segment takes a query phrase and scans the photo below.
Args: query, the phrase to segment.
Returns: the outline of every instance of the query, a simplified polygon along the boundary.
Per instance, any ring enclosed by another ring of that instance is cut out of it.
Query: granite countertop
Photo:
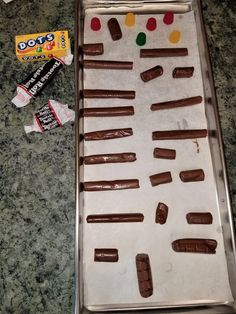
[[[75,209],[75,148],[74,125],[70,124],[43,134],[33,133],[26,135],[22,126],[32,121],[32,113],[52,97],[68,104],[70,108],[74,108],[74,66],[64,66],[54,80],[32,104],[19,110],[10,102],[16,91],[16,83],[27,76],[36,65],[32,63],[22,64],[16,58],[14,50],[14,36],[18,34],[33,33],[64,29],[68,30],[72,39],[74,35],[75,1],[47,0],[15,0],[8,4],[0,2],[0,45],[1,49],[0,66],[1,79],[0,84],[1,95],[0,99],[1,111],[0,123],[1,129],[0,138],[1,142],[0,171],[0,292],[0,313],[33,314],[41,313],[64,314],[72,312],[74,295],[74,253]],[[236,63],[235,54],[235,34],[236,14],[235,0],[203,0],[203,9],[213,69],[225,150],[226,161],[229,177],[230,191],[234,213],[236,213],[236,134],[235,79],[234,72]]]

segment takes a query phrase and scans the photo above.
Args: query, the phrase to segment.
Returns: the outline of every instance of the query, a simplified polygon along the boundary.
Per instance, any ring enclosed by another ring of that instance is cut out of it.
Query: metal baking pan
[[[84,143],[80,140],[84,130],[83,120],[79,116],[79,111],[83,106],[83,100],[80,96],[83,88],[83,72],[79,65],[82,55],[79,48],[83,44],[84,32],[84,20],[86,12],[90,12],[103,15],[112,14],[117,15],[127,13],[131,11],[140,14],[159,14],[169,10],[183,14],[193,11],[194,13],[197,33],[197,40],[200,57],[202,78],[204,90],[205,106],[205,112],[207,120],[208,138],[211,153],[211,157],[217,194],[218,209],[221,222],[225,252],[227,263],[228,278],[233,299],[236,300],[236,255],[235,236],[230,203],[223,149],[214,84],[211,69],[201,9],[201,4],[200,0],[185,1],[126,1],[77,1],[76,18],[75,46],[76,96],[76,203],[76,218],[75,251],[76,285],[75,298],[75,314],[92,313],[105,313],[108,311],[116,312],[121,311],[129,313],[132,311],[142,313],[147,309],[152,313],[197,313],[236,313],[236,302],[225,300],[215,300],[215,302],[207,302],[186,300],[186,302],[181,304],[168,302],[160,305],[155,304],[151,305],[139,304],[135,304],[127,306],[121,304],[117,304],[110,307],[106,305],[94,307],[85,307],[84,302],[83,254],[83,238],[84,194],[81,190],[80,187],[84,177],[84,169],[80,162],[83,153]]]

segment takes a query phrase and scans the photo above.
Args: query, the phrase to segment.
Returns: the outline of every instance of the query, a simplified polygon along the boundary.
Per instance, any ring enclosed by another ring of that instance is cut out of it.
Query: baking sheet
[[[137,161],[133,163],[84,166],[84,181],[96,180],[139,179],[140,189],[132,190],[97,192],[84,192],[83,252],[84,274],[84,302],[86,307],[95,307],[101,305],[125,304],[127,306],[137,304],[149,304],[165,305],[232,301],[232,297],[229,286],[226,262],[224,252],[223,240],[210,154],[207,139],[198,139],[200,150],[199,154],[194,140],[176,141],[152,141],[152,131],[174,129],[207,128],[203,104],[190,107],[151,112],[150,107],[152,103],[189,97],[203,95],[199,56],[196,39],[196,32],[193,12],[175,15],[175,23],[167,27],[162,22],[163,15],[158,15],[158,30],[153,32],[146,31],[145,26],[148,15],[137,15],[138,24],[133,28],[125,28],[123,15],[117,16],[122,28],[123,38],[119,41],[113,43],[105,23],[111,16],[102,16],[102,32],[92,32],[89,26],[92,15],[86,15],[84,41],[86,43],[104,42],[105,55],[94,57],[86,57],[86,59],[107,60],[134,61],[134,69],[130,71],[98,70],[84,70],[84,88],[109,89],[125,89],[136,90],[135,100],[93,99],[84,99],[84,107],[92,107],[134,105],[136,116],[107,118],[86,118],[84,122],[84,132],[116,128],[133,127],[134,136],[120,139],[84,143],[84,155],[132,151],[137,153]],[[213,238],[218,242],[217,253],[214,255],[176,253],[171,249],[171,242],[176,239],[186,237]],[[142,48],[187,47],[190,56],[177,58],[139,59],[139,48],[134,41],[139,30],[147,33],[147,44]],[[144,299],[139,295],[135,263],[135,256],[139,253],[149,253],[152,270],[154,293],[150,298]],[[86,224],[86,216],[90,214],[111,213],[117,212],[142,212],[145,217],[143,223],[119,224]],[[94,248],[113,247],[119,249],[119,263],[93,263]],[[187,225],[185,216],[188,211],[211,211],[213,218],[213,225]],[[198,168],[205,169],[205,182],[182,183],[179,178],[179,171]],[[159,64],[165,69],[163,76],[147,83],[141,81],[139,74],[143,71]],[[171,170],[173,183],[154,187],[150,185],[149,175]],[[153,158],[153,147],[163,147],[177,149],[177,160],[162,160]],[[166,225],[155,225],[155,213],[158,202],[164,202],[170,207]],[[194,76],[190,79],[172,79],[172,69],[181,66],[195,66]],[[182,34],[181,43],[173,45],[168,40],[168,36],[173,29],[179,29]]]

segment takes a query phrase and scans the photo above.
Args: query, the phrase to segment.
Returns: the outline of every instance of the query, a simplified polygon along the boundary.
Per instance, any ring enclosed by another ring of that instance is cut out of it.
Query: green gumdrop
[[[36,52],[40,52],[38,53],[42,52],[42,47],[37,47]]]
[[[142,46],[146,44],[146,34],[142,32],[141,32],[139,33],[138,34],[136,39],[136,43],[138,46]]]

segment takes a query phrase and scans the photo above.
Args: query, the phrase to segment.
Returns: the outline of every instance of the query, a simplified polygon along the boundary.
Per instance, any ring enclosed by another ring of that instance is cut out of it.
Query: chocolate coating
[[[160,148],[156,147],[158,148],[155,148],[153,154],[154,158],[167,159],[175,159],[176,157],[176,150],[170,149]]]
[[[161,131],[156,131],[152,133],[152,140],[181,140],[188,139],[203,138],[207,136],[207,130],[205,129],[197,129],[193,130],[179,130]]]
[[[166,204],[159,202],[156,210],[156,217],[155,222],[161,224],[165,224],[167,219],[168,213],[168,206]]]
[[[188,98],[176,100],[165,102],[152,104],[151,106],[151,110],[153,111],[158,110],[170,109],[180,107],[190,106],[194,105],[199,104],[202,102],[202,98],[201,96],[198,96],[194,97]]]
[[[145,82],[147,82],[160,76],[163,74],[163,69],[160,65],[156,66],[150,69],[145,71],[140,74],[141,79]]]
[[[123,129],[117,129],[105,130],[90,132],[84,134],[84,137],[85,141],[90,141],[103,140],[107,140],[112,139],[121,138],[133,135],[133,133],[132,128],[125,128]]]
[[[125,213],[123,214],[105,214],[91,215],[87,216],[87,222],[90,223],[124,223],[137,222],[141,222],[145,219],[144,218],[143,214],[137,213]]]
[[[97,262],[118,262],[119,257],[118,254],[118,250],[113,248],[111,249],[105,248],[97,249],[97,247],[94,251],[94,261]]]
[[[151,270],[149,257],[148,254],[142,254],[144,253],[140,254],[137,254],[136,257],[136,266],[138,282],[139,287],[140,295],[145,298],[150,297],[153,293],[153,287]]]
[[[212,224],[213,218],[211,213],[209,212],[204,213],[202,212],[191,212],[186,215],[186,219],[189,225],[190,224]]]
[[[148,58],[165,57],[172,57],[187,56],[188,54],[188,49],[186,48],[159,48],[155,49],[141,49],[140,52],[140,57],[143,58]]]
[[[209,239],[191,238],[187,238],[185,239],[179,239],[172,242],[172,247],[174,251],[178,252],[197,253],[215,254],[216,253],[217,241],[213,239]]]
[[[84,182],[83,185],[83,190],[86,191],[104,191],[115,190],[132,189],[139,188],[139,180],[135,179],[125,179],[123,180],[103,181],[94,181]]]
[[[83,63],[84,68],[91,69],[106,69],[125,70],[132,70],[133,66],[133,62],[121,61],[114,61],[96,60],[84,60]]]
[[[189,78],[193,76],[194,71],[194,67],[176,67],[173,71],[173,78]]]
[[[108,26],[109,31],[113,41],[114,41],[118,40],[122,38],[122,34],[120,26],[118,20],[116,18],[112,18],[110,19],[109,19],[107,24]]]
[[[134,99],[135,97],[135,91],[123,90],[124,91],[118,90],[108,90],[88,89],[84,89],[83,92],[83,97],[86,98],[119,98],[130,99]]]
[[[89,165],[96,164],[113,163],[117,163],[132,162],[136,160],[136,154],[134,153],[129,152],[127,153],[108,154],[102,154],[86,156],[83,158],[84,164]]]
[[[172,179],[171,172],[162,172],[164,173],[159,173],[151,176],[149,177],[151,182],[152,187],[153,186],[157,186],[158,185],[172,182]]]
[[[83,51],[84,55],[94,56],[98,55],[102,55],[104,52],[103,43],[96,43],[92,44],[84,44],[83,47]]]
[[[193,170],[181,171],[179,175],[180,178],[182,182],[191,182],[200,181],[204,181],[205,175],[204,176],[204,171],[201,169],[195,169]]]
[[[85,117],[108,117],[123,116],[127,116],[134,115],[134,107],[132,106],[127,106],[125,107],[99,107],[89,108],[85,108],[80,111],[81,115]]]

